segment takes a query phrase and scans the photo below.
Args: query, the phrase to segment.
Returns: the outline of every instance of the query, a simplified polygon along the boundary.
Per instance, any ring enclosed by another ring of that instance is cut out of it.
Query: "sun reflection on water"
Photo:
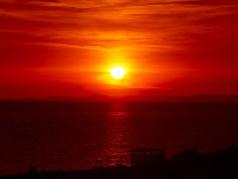
[[[123,165],[127,166],[130,165],[129,140],[128,142],[128,127],[129,112],[122,110],[123,109],[117,110],[119,109],[114,107],[112,111],[107,113],[107,125],[108,123],[107,132],[107,139],[100,157],[97,162],[97,166],[103,167],[114,166],[119,166]]]

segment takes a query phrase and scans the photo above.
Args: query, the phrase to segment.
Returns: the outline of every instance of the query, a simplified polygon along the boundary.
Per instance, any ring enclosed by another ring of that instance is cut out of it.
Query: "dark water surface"
[[[227,147],[233,144],[238,144],[238,103],[232,103],[139,103],[98,103],[40,102],[0,102],[0,174],[23,172],[27,171],[30,164],[32,164],[41,170],[55,170],[60,169],[67,170],[87,168],[97,166],[130,165],[130,155],[129,150],[133,148],[155,148],[164,147],[169,158],[181,150],[194,148],[204,152]]]

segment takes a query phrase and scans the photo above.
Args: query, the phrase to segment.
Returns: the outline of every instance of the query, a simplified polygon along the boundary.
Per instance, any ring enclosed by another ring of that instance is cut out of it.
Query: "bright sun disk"
[[[115,79],[123,79],[125,75],[126,71],[125,68],[121,67],[114,67],[110,69],[111,76]]]

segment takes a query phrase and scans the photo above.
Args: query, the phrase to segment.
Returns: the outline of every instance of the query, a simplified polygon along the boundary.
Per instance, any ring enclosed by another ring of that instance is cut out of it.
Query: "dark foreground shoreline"
[[[230,149],[216,151],[212,153],[200,154],[195,151],[191,150],[185,151],[178,154],[173,158],[167,161],[162,155],[162,158],[152,158],[149,160],[143,160],[144,162],[139,161],[137,164],[135,160],[135,163],[131,166],[120,166],[108,168],[95,168],[86,170],[70,171],[38,171],[33,167],[31,166],[28,173],[23,174],[16,174],[12,175],[0,176],[1,179],[26,179],[30,178],[39,179],[77,179],[75,178],[84,179],[94,179],[98,178],[109,179],[115,178],[120,179],[138,179],[136,178],[145,179],[153,178],[168,179],[238,179],[238,149],[235,145],[229,148]]]

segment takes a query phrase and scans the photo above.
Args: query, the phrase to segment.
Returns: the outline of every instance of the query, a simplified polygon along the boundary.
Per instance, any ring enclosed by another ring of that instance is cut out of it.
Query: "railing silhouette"
[[[158,164],[156,165],[162,164],[166,161],[165,153],[164,149],[157,149],[143,148],[141,149],[134,149],[130,150],[131,154],[131,166],[138,166],[151,165]]]

